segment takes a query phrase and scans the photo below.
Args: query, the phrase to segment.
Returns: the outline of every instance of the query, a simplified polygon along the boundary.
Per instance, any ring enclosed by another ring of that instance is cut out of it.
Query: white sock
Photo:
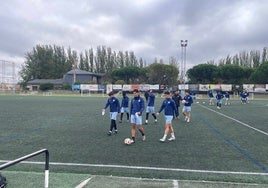
[[[171,137],[174,138],[175,138],[175,136],[174,131],[172,134],[171,132]]]

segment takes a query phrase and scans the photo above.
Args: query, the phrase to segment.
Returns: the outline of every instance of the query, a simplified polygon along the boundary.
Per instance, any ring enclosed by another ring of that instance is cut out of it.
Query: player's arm
[[[163,102],[159,110],[158,109],[157,115],[159,115],[161,113],[165,106],[164,102]]]

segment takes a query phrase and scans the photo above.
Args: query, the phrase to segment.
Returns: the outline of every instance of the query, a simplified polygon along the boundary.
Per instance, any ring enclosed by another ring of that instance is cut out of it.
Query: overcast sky
[[[234,55],[242,51],[261,50],[268,45],[268,0],[71,0],[2,0],[0,8],[0,60],[23,62],[25,54],[33,49],[37,44],[61,46],[82,52],[92,47],[95,51],[97,46],[105,45],[107,47],[111,47],[113,51],[134,51],[137,58],[142,57],[148,64],[152,62],[154,58],[163,59],[166,63],[171,55],[181,61],[181,45],[180,40],[188,40],[187,53],[187,68],[212,60],[218,60],[229,55]]]

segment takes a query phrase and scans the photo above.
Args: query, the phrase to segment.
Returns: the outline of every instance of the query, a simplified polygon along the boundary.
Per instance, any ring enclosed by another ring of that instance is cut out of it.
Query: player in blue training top
[[[171,133],[171,137],[167,140],[171,141],[175,140],[175,135],[174,130],[172,126],[172,121],[175,113],[176,120],[178,117],[178,111],[175,103],[173,99],[171,98],[170,93],[171,92],[167,91],[165,92],[164,93],[165,99],[162,104],[157,114],[158,116],[160,112],[161,113],[162,110],[165,110],[165,119],[166,119],[165,123],[165,127],[164,136],[159,140],[162,142],[164,142],[165,141],[168,134]]]
[[[127,116],[127,122],[129,122],[129,98],[126,94],[126,92],[123,92],[122,94],[123,96],[121,104],[121,114],[120,118],[119,123],[122,123],[123,115],[125,112]]]
[[[174,101],[175,102],[178,113],[178,120],[179,118],[179,110],[180,104],[182,100],[182,96],[180,95],[180,91],[178,90],[176,90],[173,95],[172,98]],[[174,115],[175,117],[175,114]]]
[[[115,97],[114,98],[114,94],[115,93],[111,92],[107,95],[109,95],[109,98],[106,103],[103,109],[102,110],[104,116],[105,110],[109,105],[110,107],[110,118],[111,120],[110,129],[108,133],[108,135],[111,135],[114,128],[114,132],[117,134],[118,132],[116,122],[116,118],[118,114],[119,112],[120,114],[120,104],[119,100]]]
[[[217,109],[221,109],[222,101],[222,100],[224,97],[224,95],[220,92],[222,91],[218,91],[216,97],[217,101],[216,106],[217,104]]]
[[[213,92],[211,89],[208,94],[209,98],[209,105],[214,105],[214,97]]]
[[[249,103],[249,93],[246,89],[245,91],[246,99],[246,103]]]
[[[224,96],[225,98],[225,105],[230,105],[230,96],[229,92],[226,92]]]
[[[242,105],[243,104],[249,103],[247,101],[248,97],[248,93],[245,91],[244,91],[240,93],[241,101]]]
[[[151,88],[148,93],[148,104],[146,108],[146,117],[145,124],[148,124],[149,113],[151,113],[154,119],[155,123],[157,123],[157,119],[155,113],[155,109],[154,105],[155,101],[155,96],[152,91]]]
[[[193,100],[191,96],[190,95],[189,91],[185,91],[185,95],[183,99],[185,102],[183,108],[182,113],[185,117],[185,121],[190,122],[191,112],[191,106],[193,102]]]
[[[144,111],[145,105],[144,99],[141,97],[139,91],[136,89],[134,89],[133,92],[134,97],[131,101],[130,107],[131,119],[131,134],[132,138],[131,143],[133,143],[135,142],[136,132],[136,128],[138,129],[142,136],[142,140],[144,141],[146,139],[143,127],[142,126],[142,112]]]

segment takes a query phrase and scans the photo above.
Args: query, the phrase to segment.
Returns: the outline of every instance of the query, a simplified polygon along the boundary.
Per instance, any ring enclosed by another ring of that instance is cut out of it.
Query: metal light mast
[[[185,83],[186,79],[186,49],[188,42],[188,40],[181,40],[181,59],[180,74],[180,79],[181,83]]]

